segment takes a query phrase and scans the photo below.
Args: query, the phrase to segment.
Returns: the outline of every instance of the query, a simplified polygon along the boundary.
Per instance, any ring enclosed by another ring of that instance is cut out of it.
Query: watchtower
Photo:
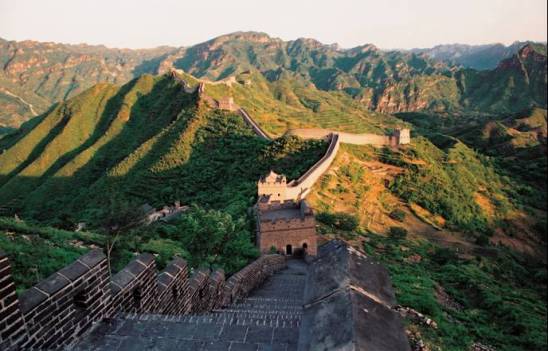
[[[269,202],[273,201],[277,201],[284,202],[287,198],[287,180],[285,176],[278,174],[271,170],[267,176],[261,178],[258,182],[258,196],[266,198]]]
[[[233,98],[231,97],[222,97],[222,98],[218,100],[218,108],[222,110],[234,111],[236,109]]]
[[[410,134],[410,130],[407,128],[402,128],[400,129],[396,129],[393,134],[396,140],[396,144],[398,145],[409,144],[411,141]]]

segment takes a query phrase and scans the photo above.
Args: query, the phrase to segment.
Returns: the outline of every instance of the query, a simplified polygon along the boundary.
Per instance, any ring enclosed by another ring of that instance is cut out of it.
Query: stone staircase
[[[303,260],[290,259],[286,269],[280,271],[268,279],[262,286],[255,290],[247,297],[238,302],[219,310],[214,310],[207,314],[174,316],[154,315],[121,315],[116,318],[104,321],[72,349],[82,351],[158,350],[197,351],[207,350],[248,351],[293,351],[297,349],[302,313],[303,297],[306,280],[307,265]]]

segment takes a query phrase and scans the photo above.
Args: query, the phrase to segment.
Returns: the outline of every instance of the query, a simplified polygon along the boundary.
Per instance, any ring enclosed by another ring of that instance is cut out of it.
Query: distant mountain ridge
[[[235,32],[186,48],[161,47],[145,50],[111,49],[101,46],[71,45],[25,41],[19,42],[0,40],[0,62],[3,68],[0,72],[0,127],[16,127],[31,116],[44,112],[52,103],[64,100],[99,82],[124,83],[144,73],[161,74],[178,68],[197,77],[215,81],[249,71],[262,75],[271,82],[290,79],[326,91],[344,92],[370,110],[385,113],[424,111],[440,113],[461,113],[467,111],[486,113],[505,113],[535,106],[546,107],[546,46],[528,43],[523,47],[530,47],[525,56],[520,54],[519,42],[507,48],[496,45],[473,46],[449,45],[426,49],[406,51],[384,51],[370,44],[342,50],[336,45],[327,45],[313,39],[301,38],[296,40],[286,41],[256,32]],[[510,54],[493,70],[479,71],[465,66],[477,67],[477,59],[489,66]],[[514,64],[508,62],[513,56]]]
[[[512,56],[517,53],[524,46],[534,42],[528,41],[517,41],[507,46],[500,43],[478,45],[456,44],[449,44],[437,45],[431,48],[417,49],[409,50],[412,52],[419,53],[423,53],[433,59],[462,66],[466,68],[471,68],[479,70],[495,69],[499,62]]]

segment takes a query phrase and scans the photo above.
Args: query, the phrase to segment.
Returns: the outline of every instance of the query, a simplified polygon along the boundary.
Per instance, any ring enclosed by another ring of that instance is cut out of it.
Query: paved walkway
[[[307,266],[302,260],[289,260],[287,268],[275,274],[243,300],[226,308],[202,315],[168,316],[154,315],[122,316],[102,322],[96,329],[76,346],[73,350],[118,351],[126,350],[135,351],[145,350],[202,351],[208,350],[223,351],[296,351],[302,314],[302,308]]]

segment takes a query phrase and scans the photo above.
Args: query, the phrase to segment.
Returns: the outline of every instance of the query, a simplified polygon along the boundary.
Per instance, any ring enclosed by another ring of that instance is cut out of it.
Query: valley
[[[254,243],[257,220],[251,209],[257,202],[257,181],[271,171],[286,176],[314,209],[320,244],[332,239],[342,240],[388,267],[398,302],[425,315],[438,323],[436,328],[406,319],[408,339],[422,342],[431,350],[466,350],[479,341],[500,350],[541,350],[546,344],[546,173],[547,156],[546,45],[528,42],[501,50],[489,47],[500,60],[496,64],[482,56],[455,61],[455,55],[436,55],[435,51],[385,51],[369,45],[344,50],[309,39],[285,41],[257,32],[237,32],[186,48],[163,47],[149,50],[124,50],[46,43],[0,41],[4,71],[0,73],[0,126],[7,131],[0,139],[0,249],[8,254],[19,293],[96,248],[106,248],[110,273],[120,272],[141,252],[153,254],[160,269],[168,266],[172,256],[183,257],[191,269],[220,269],[230,277],[261,255]],[[176,203],[188,206],[176,218],[143,225],[143,208],[160,208]],[[302,181],[326,156],[325,169],[311,182]],[[411,131],[410,143],[402,141],[404,130]]]

